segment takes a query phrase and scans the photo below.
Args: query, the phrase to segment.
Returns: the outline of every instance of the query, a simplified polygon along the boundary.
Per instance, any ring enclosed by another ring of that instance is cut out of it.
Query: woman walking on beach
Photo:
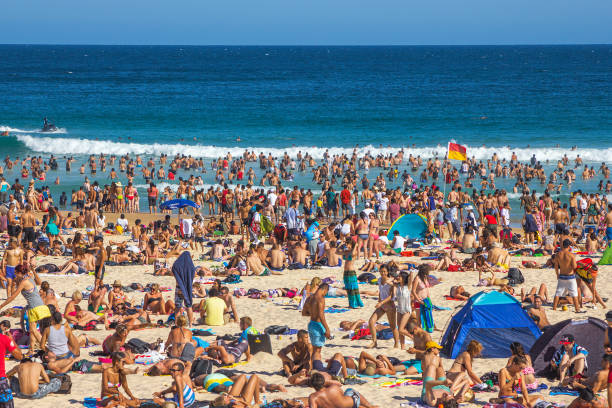
[[[358,260],[362,247],[364,254],[364,258],[368,259],[368,250],[369,228],[369,224],[368,217],[366,213],[362,211],[359,215],[360,217],[355,226],[355,229],[357,237],[357,247],[356,260]]]
[[[343,279],[349,303],[349,308],[360,308],[364,306],[360,296],[358,283],[354,264],[354,260],[358,255],[358,246],[357,242],[349,238],[347,239],[345,247],[341,253],[344,264],[344,270]]]
[[[389,325],[392,330],[394,341],[394,348],[399,348],[399,333],[397,327],[397,311],[394,299],[396,294],[395,288],[393,280],[389,275],[389,271],[385,265],[380,266],[380,277],[378,281],[379,297],[379,302],[375,305],[375,310],[369,320],[369,327],[372,339],[372,343],[367,348],[373,348],[377,347],[376,323],[382,316],[386,314],[389,322]]]

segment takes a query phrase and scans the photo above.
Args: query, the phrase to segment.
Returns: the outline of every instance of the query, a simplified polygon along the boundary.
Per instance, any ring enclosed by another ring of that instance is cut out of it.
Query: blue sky
[[[607,0],[403,0],[353,0],[226,0],[220,1],[198,0],[154,1],[132,0],[54,0],[3,0],[0,43],[90,44],[264,45],[339,45],[524,44],[612,43],[612,0]]]

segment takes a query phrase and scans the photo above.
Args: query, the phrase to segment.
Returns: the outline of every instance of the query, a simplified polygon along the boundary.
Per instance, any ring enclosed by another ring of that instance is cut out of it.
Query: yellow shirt
[[[214,297],[206,299],[203,312],[205,312],[205,324],[211,326],[220,326],[224,325],[224,311],[226,307],[225,301],[217,297]]]

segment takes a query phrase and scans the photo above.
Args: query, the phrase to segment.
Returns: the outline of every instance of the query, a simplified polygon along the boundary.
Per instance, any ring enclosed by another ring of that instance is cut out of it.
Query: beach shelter
[[[455,358],[464,351],[471,340],[478,340],[483,346],[482,356],[486,358],[496,358],[509,357],[511,353],[509,347],[512,342],[520,342],[526,351],[530,350],[532,346],[542,333],[526,311],[521,307],[521,303],[512,296],[504,292],[493,291],[487,292],[483,291],[472,296],[461,310],[452,316],[441,342],[443,354],[451,358]]]
[[[387,237],[391,242],[393,239],[393,231],[398,230],[400,235],[405,238],[416,239],[423,239],[427,231],[427,224],[425,218],[418,214],[405,214],[396,219],[389,229]]]
[[[603,346],[604,342],[604,336],[607,325],[605,321],[592,317],[581,319],[567,319],[547,328],[542,335],[533,345],[529,353],[531,357],[534,370],[537,375],[546,376],[548,373],[548,366],[556,350],[561,346],[559,342],[562,336],[570,334],[574,336],[575,343],[583,347],[588,351],[587,362],[590,374],[594,372],[600,367],[601,356],[604,352]]]
[[[196,209],[200,209],[200,205],[190,200],[184,199],[174,199],[172,200],[168,200],[160,204],[160,210],[178,210],[189,207]],[[178,218],[178,225],[181,226],[181,234],[183,233],[181,219],[181,215],[179,210]]]
[[[612,245],[609,245],[607,249],[604,252],[599,262],[598,261],[598,265],[612,265]]]

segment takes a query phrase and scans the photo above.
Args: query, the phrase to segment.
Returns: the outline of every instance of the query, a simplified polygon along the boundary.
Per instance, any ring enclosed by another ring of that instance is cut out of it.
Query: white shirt
[[[193,231],[193,225],[192,227],[193,221],[194,220],[190,219],[185,218],[187,219],[182,219],[183,233],[185,235],[191,235]]]
[[[389,199],[388,198],[383,196],[379,201],[379,210],[384,211],[386,211],[388,208]]]
[[[273,192],[272,191],[268,193],[267,198],[270,204],[270,205],[274,206],[275,204],[277,199],[277,195]]]
[[[393,246],[393,249],[402,249],[404,248],[404,244],[406,241],[406,239],[399,235],[393,237],[395,242]]]
[[[124,230],[125,230],[128,225],[128,220],[124,218],[120,218],[118,219],[117,220],[117,225],[121,226]]]
[[[502,223],[504,226],[508,226],[510,222],[510,213],[509,209],[505,208],[502,208],[501,211]]]

